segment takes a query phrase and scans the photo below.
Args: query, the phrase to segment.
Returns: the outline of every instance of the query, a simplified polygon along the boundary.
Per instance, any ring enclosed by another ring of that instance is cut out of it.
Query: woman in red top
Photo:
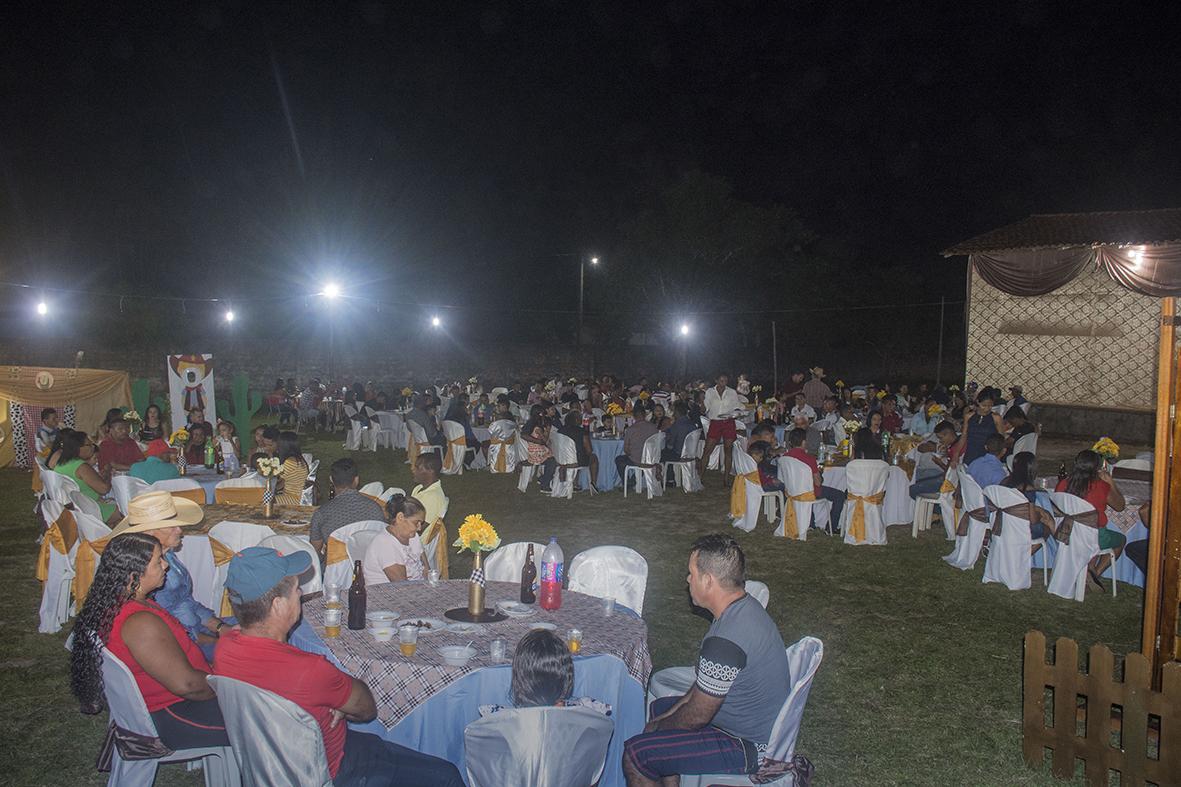
[[[1111,475],[1103,466],[1101,457],[1095,451],[1085,450],[1077,454],[1071,474],[1057,483],[1056,491],[1070,493],[1085,500],[1094,507],[1098,515],[1098,545],[1100,549],[1113,549],[1115,560],[1119,557],[1126,539],[1123,534],[1107,528],[1106,508],[1110,507],[1116,512],[1124,510],[1126,504],[1123,495],[1113,483]],[[1100,577],[1114,559],[1111,555],[1098,555],[1091,562],[1088,568],[1089,577],[1099,588],[1103,589]]]
[[[173,750],[229,745],[217,700],[206,679],[211,667],[178,621],[148,597],[163,585],[167,566],[158,540],[144,532],[126,532],[112,539],[106,547],[91,588],[75,624],[71,664],[71,689],[81,704],[82,713],[99,713],[103,707],[102,650],[104,645],[127,666],[132,673],[163,743]]]

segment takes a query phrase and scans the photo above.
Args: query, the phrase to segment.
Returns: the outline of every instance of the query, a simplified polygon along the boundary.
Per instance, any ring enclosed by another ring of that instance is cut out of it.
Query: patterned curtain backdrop
[[[1151,411],[1155,407],[1156,343],[1160,309],[1157,298],[1129,291],[1103,270],[1087,265],[1077,277],[1049,293],[1033,296],[1013,295],[990,286],[973,265],[968,321],[967,378],[1003,387],[1022,383],[1027,397],[1037,402],[1105,408],[1115,407]]]
[[[75,428],[76,410],[73,404],[44,405],[40,404],[32,405],[9,401],[8,406],[13,441],[14,463],[17,467],[28,468],[32,466],[35,449],[35,440],[36,432],[40,425],[40,414],[45,407],[52,406],[59,412],[59,427]]]

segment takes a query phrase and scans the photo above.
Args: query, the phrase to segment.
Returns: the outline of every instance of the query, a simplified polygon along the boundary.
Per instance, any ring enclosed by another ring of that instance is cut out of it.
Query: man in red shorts
[[[732,447],[736,438],[735,417],[744,407],[735,389],[728,387],[728,375],[722,373],[717,376],[715,387],[706,390],[704,401],[704,414],[709,420],[709,427],[701,460],[699,473],[703,476],[710,456],[720,440],[724,445],[723,486],[728,486],[731,473],[731,461]]]

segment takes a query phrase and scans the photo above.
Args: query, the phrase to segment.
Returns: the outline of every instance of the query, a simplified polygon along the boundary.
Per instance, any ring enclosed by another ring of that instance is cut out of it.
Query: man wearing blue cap
[[[325,657],[306,652],[287,644],[288,633],[301,619],[301,601],[298,577],[311,569],[311,555],[301,551],[285,556],[271,548],[250,547],[236,554],[229,563],[225,584],[240,630],[224,632],[215,649],[215,674],[237,679],[287,698],[313,716],[320,726],[332,781],[338,787],[363,784],[367,787],[427,785],[434,787],[464,787],[458,770],[450,763],[348,728],[339,721],[368,722],[376,717],[376,704],[368,686],[336,668]]]

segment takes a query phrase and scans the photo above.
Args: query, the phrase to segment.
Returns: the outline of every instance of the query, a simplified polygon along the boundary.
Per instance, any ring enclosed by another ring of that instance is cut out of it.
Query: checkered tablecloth
[[[1116,479],[1115,484],[1125,498],[1126,505],[1123,511],[1116,511],[1110,507],[1105,508],[1109,527],[1116,528],[1126,535],[1139,523],[1139,505],[1151,501],[1151,483],[1147,481],[1124,479]],[[1058,478],[1051,476],[1039,477],[1039,487],[1051,491],[1058,482]]]
[[[583,632],[583,656],[606,654],[620,658],[633,678],[645,687],[652,669],[647,643],[647,627],[643,620],[620,612],[605,616],[601,599],[564,590],[560,609],[551,613],[538,607],[531,617],[480,625],[478,631],[465,634],[445,632],[419,634],[417,651],[411,659],[401,655],[397,639],[387,643],[377,643],[368,632],[342,629],[340,638],[325,638],[323,624],[324,603],[320,598],[304,604],[304,617],[347,672],[368,685],[376,699],[379,720],[389,729],[448,685],[474,670],[493,664],[489,656],[489,644],[496,639],[506,640],[506,658],[511,661],[517,643],[538,620],[553,623],[560,637],[573,627]],[[468,581],[455,580],[433,587],[423,582],[381,584],[368,588],[367,610],[390,610],[402,617],[442,617],[446,610],[467,605]],[[463,645],[473,640],[477,653],[463,668],[445,665],[436,649],[443,645]],[[519,587],[514,583],[488,582],[486,588],[486,603],[490,607],[500,600],[519,600]]]

